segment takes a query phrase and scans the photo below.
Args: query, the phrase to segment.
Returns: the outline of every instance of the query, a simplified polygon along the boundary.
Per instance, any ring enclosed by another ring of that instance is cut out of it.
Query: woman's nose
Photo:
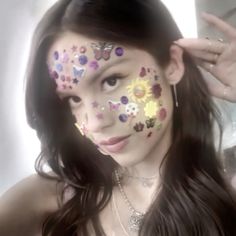
[[[105,104],[101,104],[95,101],[88,104],[87,105],[85,112],[85,118],[87,130],[90,132],[97,133],[95,132],[100,132],[104,129],[113,125],[115,121],[114,114],[111,113],[107,105]]]

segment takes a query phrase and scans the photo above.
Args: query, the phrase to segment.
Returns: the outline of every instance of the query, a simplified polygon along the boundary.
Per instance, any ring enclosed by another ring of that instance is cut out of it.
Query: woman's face
[[[165,134],[171,130],[171,119],[173,107],[171,91],[170,86],[164,75],[164,71],[158,66],[154,58],[148,52],[138,49],[120,45],[113,43],[95,40],[71,32],[67,32],[53,43],[48,55],[48,64],[50,75],[55,81],[57,85],[56,91],[59,97],[67,100],[77,121],[76,125],[81,134],[90,139],[100,150],[109,155],[122,166],[130,166],[142,161],[155,150]]]

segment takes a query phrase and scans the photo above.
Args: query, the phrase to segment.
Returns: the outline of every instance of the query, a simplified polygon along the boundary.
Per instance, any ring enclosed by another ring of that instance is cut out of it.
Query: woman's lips
[[[128,136],[118,137],[114,137],[109,139],[105,141],[105,140],[100,142],[99,145],[100,146],[102,146],[102,148],[111,153],[116,153],[121,151],[128,143],[128,139],[130,136],[129,134]]]

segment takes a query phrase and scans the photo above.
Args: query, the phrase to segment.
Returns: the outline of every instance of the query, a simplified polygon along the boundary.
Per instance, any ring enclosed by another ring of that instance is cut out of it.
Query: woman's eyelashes
[[[102,91],[107,92],[113,91],[120,86],[120,81],[126,77],[128,77],[127,76],[120,74],[114,74],[110,76],[109,76],[102,80],[101,84],[102,88]],[[61,100],[71,106],[72,108],[75,107],[79,106],[81,104],[82,100],[79,96],[73,95],[69,95],[71,96],[66,96]]]
[[[124,79],[126,76],[119,74],[114,74],[110,76],[109,76],[102,80],[102,91],[104,91],[109,92],[114,90],[119,87],[120,84],[122,79]]]
[[[68,103],[71,107],[79,105],[81,101],[81,98],[77,96],[68,96],[63,98],[63,102],[64,102]]]

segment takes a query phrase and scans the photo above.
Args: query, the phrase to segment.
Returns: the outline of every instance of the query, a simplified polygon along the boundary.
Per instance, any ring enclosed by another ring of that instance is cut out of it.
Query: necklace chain
[[[137,211],[133,206],[129,200],[121,184],[119,174],[117,170],[115,170],[116,182],[117,180],[118,187],[121,194],[124,199],[124,200],[132,214],[131,215],[129,219],[128,225],[129,229],[130,230],[135,232],[139,231],[140,226],[144,217],[144,213]]]
[[[142,180],[149,180],[156,179],[158,175],[159,174],[156,174],[150,177],[144,177],[129,175],[124,175],[130,178]]]
[[[157,179],[158,173],[155,174],[155,175],[148,177],[143,177],[131,175],[123,173],[123,177],[124,176],[128,178],[134,179],[135,180],[140,181],[141,185],[146,188],[149,188],[153,186],[155,178],[156,179]],[[118,173],[119,175],[119,172]]]
[[[114,207],[116,215],[120,225],[121,225],[121,227],[126,236],[130,236],[126,230],[122,222],[118,211],[117,206],[115,199],[114,192],[112,195],[112,200]]]

